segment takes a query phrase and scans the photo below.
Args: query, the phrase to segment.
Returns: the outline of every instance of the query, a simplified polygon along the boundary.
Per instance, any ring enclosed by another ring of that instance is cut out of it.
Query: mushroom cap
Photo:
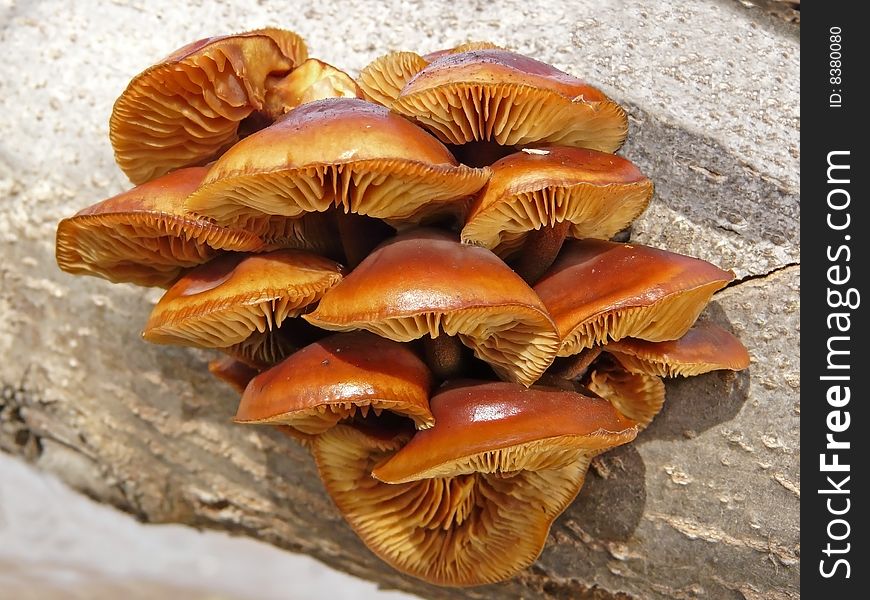
[[[462,43],[452,48],[437,50],[423,55],[423,59],[430,63],[444,56],[479,50],[504,50],[499,46],[491,42],[483,41],[472,41]]]
[[[109,124],[110,136],[118,165],[134,183],[143,183],[177,168],[207,163],[237,141],[239,122],[264,107],[267,79],[285,75],[307,57],[305,42],[295,33],[278,29],[264,29],[236,35],[208,38],[185,46],[135,77],[115,103]]]
[[[486,249],[461,244],[445,233],[432,230],[416,230],[393,238],[374,251],[342,282],[324,296],[316,310],[303,317],[319,328],[342,331],[364,329],[396,341],[406,342],[428,335],[434,338],[442,334],[455,335],[479,357],[506,378],[530,385],[543,373],[552,361],[558,344],[555,329],[540,300],[529,286],[497,257]]]
[[[676,339],[686,333],[715,292],[734,278],[734,274],[702,260],[637,244],[627,244],[595,240],[572,240],[567,243],[549,271],[539,280],[534,289],[545,304],[556,325],[562,344],[557,356],[570,356],[596,344],[633,337],[654,341]]]
[[[555,446],[538,459],[506,460],[505,450],[492,452],[489,461],[479,461],[489,472],[474,472],[388,484],[371,476],[372,469],[382,477],[400,457],[406,437],[401,434],[392,437],[341,424],[318,437],[312,448],[324,484],[344,517],[372,551],[400,571],[434,584],[457,586],[477,585],[505,580],[533,562],[543,547],[552,521],[568,506],[581,488],[593,450]],[[408,447],[420,436],[431,440],[433,433],[446,447],[465,443],[472,435],[463,435],[462,426],[478,432],[481,438],[492,434],[495,445],[518,444],[524,438],[547,440],[548,431],[559,439],[581,438],[598,448],[602,439],[589,433],[615,426],[622,429],[610,435],[613,445],[631,440],[637,430],[604,400],[585,399],[579,406],[587,409],[587,400],[595,405],[583,424],[582,411],[561,392],[522,389],[512,384],[492,383],[443,392],[434,398],[440,406],[433,429],[415,433]],[[543,429],[534,432],[534,425],[516,427],[523,414],[546,413],[562,402],[563,413],[580,428],[572,429],[553,419],[541,418],[538,423]],[[470,388],[486,398],[476,412],[465,400]],[[535,396],[537,402],[510,402],[514,394]],[[458,405],[461,415],[451,417],[450,403]],[[556,394],[564,400],[547,401],[550,394]],[[498,420],[505,420],[505,427],[497,427]],[[498,466],[506,466],[511,470],[499,471]],[[570,394],[576,402],[580,395]]]
[[[505,381],[457,385],[435,395],[429,402],[436,425],[426,432],[415,436],[391,458],[374,469],[373,476],[386,483],[396,484],[417,480],[477,473],[510,473],[522,470],[538,470],[561,467],[573,461],[579,452],[602,451],[633,440],[637,432],[637,423],[624,417],[608,401],[561,389],[540,387],[526,388]]]
[[[626,227],[646,209],[653,192],[653,184],[633,163],[619,156],[582,148],[549,146],[526,149],[508,156],[491,165],[492,176],[471,205],[462,234],[462,241],[491,249],[500,256],[506,257],[520,249],[529,232],[565,221],[571,222],[568,237],[608,239]]]
[[[434,421],[427,402],[433,379],[426,366],[408,347],[367,332],[353,332],[333,335],[298,351],[276,366],[257,376],[246,388],[235,418],[236,422],[258,424],[285,424],[309,434],[318,434],[329,429],[341,420],[351,417],[359,410],[364,417],[371,408],[377,415],[384,409],[412,419],[418,428],[431,427]]]
[[[607,400],[623,415],[638,423],[639,429],[645,429],[662,409],[665,399],[666,388],[661,378],[655,375],[628,372],[618,364],[607,361],[601,361],[590,371],[585,385],[590,391]]]
[[[365,98],[376,103],[389,107],[410,79],[430,63],[418,54],[413,52],[391,52],[374,60],[360,71],[357,81],[364,94]]]
[[[227,384],[240,394],[244,392],[246,386],[260,371],[244,363],[229,356],[225,356],[220,358],[213,360],[208,363],[208,370],[217,378]]]
[[[681,337],[675,340],[657,342],[628,338],[609,344],[606,348],[628,371],[668,377],[697,375],[720,369],[741,370],[749,367],[750,359],[748,352],[739,339],[726,330],[711,322],[698,322]]]
[[[286,318],[298,316],[311,304],[319,299],[328,288],[336,284],[342,278],[342,267],[331,260],[302,251],[280,250],[257,255],[227,254],[188,272],[169,289],[154,308],[143,333],[145,340],[158,343],[221,348],[240,343],[256,331],[263,332],[279,327]]]
[[[443,56],[474,50],[495,49],[500,47],[489,42],[467,42],[452,48],[437,51],[421,56],[414,52],[392,52],[378,58],[362,69],[358,78],[359,85],[363,92],[366,99],[388,107],[390,106],[410,79],[433,61]]]
[[[457,202],[480,189],[490,174],[488,169],[474,169],[459,164],[445,146],[424,131],[386,108],[360,99],[334,98],[308,103],[290,112],[274,124],[244,139],[223,155],[211,168],[200,189],[188,199],[187,206],[191,211],[209,216],[220,222],[236,222],[268,215],[296,216],[307,212],[324,211],[334,206],[349,212],[385,219],[416,221],[434,212],[455,208]]]
[[[309,57],[297,67],[288,75],[275,84],[270,90],[270,102],[274,102],[278,108],[284,112],[288,112],[294,108],[306,103],[322,99],[342,97],[363,98],[363,92],[353,79],[345,72],[323,61]]]
[[[391,106],[396,111],[415,120],[434,132],[444,143],[461,144],[473,141],[493,141],[502,145],[517,145],[541,142],[584,147],[610,152],[615,151],[623,142],[627,133],[627,117],[622,109],[599,90],[574,77],[537,60],[505,50],[485,49],[442,56],[420,71],[409,80]]]
[[[66,272],[98,276],[117,283],[129,282],[145,286],[168,286],[178,278],[183,270],[202,264],[217,255],[219,250],[248,251],[257,250],[264,244],[257,235],[239,228],[219,226],[210,220],[186,213],[183,208],[184,200],[199,184],[208,169],[196,167],[176,171],[91,206],[60,222],[56,239],[56,257],[59,267]]]

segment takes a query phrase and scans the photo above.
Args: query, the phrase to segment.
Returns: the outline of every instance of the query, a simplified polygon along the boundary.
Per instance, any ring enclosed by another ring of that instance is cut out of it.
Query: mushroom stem
[[[476,141],[458,145],[452,144],[447,147],[460,163],[470,167],[477,168],[491,165],[497,161],[515,152],[515,148],[511,146],[503,146],[494,142],[482,141]]]
[[[457,377],[462,371],[464,366],[463,353],[463,346],[456,337],[442,334],[435,338],[423,337],[424,358],[427,365],[435,376],[440,379],[448,379]]]
[[[546,226],[532,232],[528,236],[522,249],[522,254],[516,261],[513,268],[529,285],[534,285],[550,267],[559,253],[572,222],[566,220],[556,223],[552,226]]]
[[[394,233],[393,228],[380,220],[354,213],[346,213],[339,209],[335,211],[338,230],[344,252],[346,266],[351,269],[355,268],[362,260],[366,258],[377,245]]]
[[[556,377],[566,380],[570,380],[579,378],[586,374],[589,367],[592,363],[600,354],[602,350],[600,346],[588,348],[573,356],[561,367],[553,372]]]

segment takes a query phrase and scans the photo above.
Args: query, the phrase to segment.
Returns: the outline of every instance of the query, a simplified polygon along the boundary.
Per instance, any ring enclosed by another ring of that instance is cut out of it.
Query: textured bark
[[[432,2],[410,8],[397,0],[373,16],[362,1],[349,7],[313,8],[290,19],[278,9],[225,1],[206,30],[192,32],[182,9],[171,3],[111,4],[97,12],[52,1],[16,4],[5,13],[2,46],[16,49],[17,60],[0,65],[5,100],[0,147],[0,246],[4,260],[0,266],[0,449],[24,456],[91,496],[151,522],[173,522],[232,531],[313,556],[348,572],[429,598],[793,598],[799,596],[799,356],[798,41],[795,27],[733,2],[708,3],[556,2],[531,15],[525,2],[471,3],[476,20],[469,25],[452,3]],[[714,298],[707,315],[734,331],[749,348],[754,364],[742,374],[715,374],[670,382],[665,410],[635,443],[599,458],[579,498],[554,525],[547,547],[536,564],[505,584],[456,591],[430,587],[395,573],[369,553],[340,518],[320,484],[308,453],[278,432],[230,424],[238,396],[207,374],[208,352],[146,345],[138,335],[158,292],[65,275],[53,266],[53,231],[58,219],[125,187],[111,160],[105,124],[112,101],[133,73],[193,37],[254,27],[270,22],[296,30],[309,40],[313,55],[353,70],[387,50],[420,47],[428,51],[470,39],[491,39],[596,81],[625,105],[631,116],[630,139],[623,150],[657,185],[652,206],[635,226],[632,239],[704,258],[736,272],[739,280]]]

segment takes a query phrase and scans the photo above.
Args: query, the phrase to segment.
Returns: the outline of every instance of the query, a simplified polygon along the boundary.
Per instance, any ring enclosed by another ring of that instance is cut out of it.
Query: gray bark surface
[[[735,2],[648,3],[638,0],[529,2],[383,2],[376,11],[363,1],[318,6],[300,2],[281,7],[226,1],[188,8],[167,1],[98,3],[45,0],[2,4],[0,43],[7,59],[0,64],[0,253],[0,450],[23,455],[87,494],[151,522],[171,522],[230,531],[311,555],[347,572],[430,598],[795,598],[799,596],[799,99],[799,43],[797,27]],[[601,86],[627,107],[632,127],[623,151],[657,184],[652,206],[634,227],[634,240],[697,256],[737,272],[738,281],[717,295],[707,315],[733,330],[751,351],[752,367],[741,374],[713,374],[669,383],[665,411],[633,444],[600,457],[577,501],[557,520],[540,561],[506,584],[459,590],[430,587],[394,572],[365,549],[332,506],[305,451],[277,432],[231,424],[238,397],[207,374],[208,352],[149,345],[140,340],[140,331],[159,292],[62,274],[52,255],[57,220],[128,187],[112,160],[106,127],[111,105],[132,75],[177,47],[196,38],[268,25],[292,28],[308,40],[311,54],[353,72],[389,49],[430,50],[484,38],[551,63]]]

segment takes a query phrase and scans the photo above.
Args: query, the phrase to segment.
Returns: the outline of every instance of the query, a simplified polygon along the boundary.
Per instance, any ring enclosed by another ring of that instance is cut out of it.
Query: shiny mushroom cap
[[[493,141],[501,145],[513,146],[541,142],[590,148],[607,152],[615,151],[623,142],[627,133],[627,118],[623,110],[599,90],[551,66],[528,57],[505,50],[486,49],[442,56],[420,71],[409,80],[390,107],[396,111],[415,120],[434,132],[444,143],[459,144],[475,141]]]
[[[153,310],[143,334],[146,340],[158,343],[220,348],[239,344],[255,332],[263,332],[279,327],[285,319],[299,315],[342,278],[342,268],[337,263],[316,255],[296,250],[281,250],[257,255],[231,254],[222,256],[189,272],[167,291]]]
[[[115,103],[109,125],[110,135],[117,163],[134,183],[143,183],[177,168],[207,163],[238,140],[239,124],[254,113],[266,109],[267,81],[285,76],[306,58],[307,50],[302,39],[294,33],[277,29],[265,29],[241,34],[210,38],[187,45],[135,77]]]
[[[235,420],[240,423],[259,424],[286,424],[308,434],[319,434],[359,412],[364,418],[370,409],[377,415],[386,410],[413,420],[418,428],[431,427],[434,421],[428,402],[432,379],[427,367],[408,347],[367,332],[353,332],[334,335],[301,349],[276,366],[253,379],[243,395]]]
[[[488,169],[474,169],[460,165],[443,145],[423,130],[381,106],[360,99],[338,98],[311,102],[292,111],[277,122],[239,142],[212,166],[200,189],[189,198],[187,206],[192,212],[207,215],[223,223],[241,222],[267,215],[293,216],[338,207],[344,212],[400,221],[416,221],[433,212],[455,209],[458,202],[481,188],[490,174]]]
[[[582,486],[591,455],[603,448],[631,441],[636,433],[634,424],[620,416],[607,402],[568,392],[525,388],[507,382],[457,387],[436,395],[431,402],[436,421],[434,428],[416,433],[409,443],[401,433],[392,437],[341,424],[316,439],[312,450],[326,488],[347,521],[372,551],[402,572],[438,585],[465,586],[502,581],[533,562],[543,547],[552,521],[570,504]],[[439,477],[427,478],[425,474],[442,473]]]
[[[183,208],[186,197],[198,187],[207,169],[196,167],[176,171],[96,204],[59,223],[56,240],[56,259],[61,269],[69,273],[99,276],[114,282],[128,282],[146,286],[167,286],[176,281],[184,270],[207,262],[222,250],[251,251],[259,249],[263,244],[259,237],[243,229],[219,226],[210,220],[185,213]]]
[[[539,387],[529,388],[505,382],[452,385],[432,398],[431,407],[437,424],[429,432],[415,436],[400,451],[373,471],[373,477],[391,484],[474,473],[502,474],[525,470],[538,470],[561,467],[573,461],[578,450],[583,452],[603,450],[631,441],[636,435],[636,423],[620,414],[606,401],[569,391]]]
[[[707,321],[697,323],[681,337],[675,340],[656,342],[630,338],[626,338],[605,347],[628,371],[669,377],[682,376],[687,377],[723,369],[738,371],[747,368],[751,362],[748,351],[734,335],[717,325]]]
[[[558,343],[553,325],[540,300],[526,283],[488,250],[461,244],[445,233],[432,230],[419,230],[401,235],[382,245],[372,253],[341,283],[324,296],[317,309],[303,317],[315,326],[338,331],[365,329],[394,340],[404,342],[425,336],[454,335],[504,377],[530,386],[551,363]]]
[[[546,306],[557,327],[561,341],[559,356],[570,356],[596,344],[632,337],[655,341],[676,339],[686,333],[715,292],[723,287],[734,278],[734,274],[702,260],[637,244],[627,244],[595,240],[573,240],[566,243],[559,257],[548,272],[535,286],[535,290]]]
[[[529,232],[569,221],[568,237],[608,239],[629,225],[646,209],[653,192],[653,184],[633,163],[617,155],[580,148],[546,146],[525,149],[491,164],[492,176],[471,205],[462,234],[462,241],[491,249],[500,256],[507,257],[521,248]]]

